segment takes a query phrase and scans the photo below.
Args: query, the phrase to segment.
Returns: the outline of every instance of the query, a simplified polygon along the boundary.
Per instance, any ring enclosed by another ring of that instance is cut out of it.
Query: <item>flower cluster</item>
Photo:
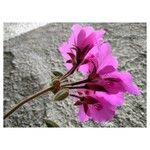
[[[120,72],[118,69],[118,62],[116,57],[112,53],[112,48],[110,43],[104,40],[105,30],[101,29],[102,30],[94,30],[94,28],[87,26],[83,27],[78,24],[74,24],[72,28],[72,32],[70,37],[68,41],[60,45],[59,49],[64,59],[66,68],[68,69],[68,72],[63,76],[62,80],[66,79],[69,76],[74,73],[75,70],[81,72],[84,76],[84,80],[73,83],[65,84],[64,87],[71,89],[76,89],[76,94],[72,93],[70,96],[74,97],[75,101],[74,105],[80,108],[78,114],[79,120],[83,122],[92,119],[96,122],[105,122],[110,120],[113,118],[118,107],[123,105],[124,101],[124,93],[127,92],[136,95],[140,95],[140,90],[133,81],[132,76],[129,72]]]

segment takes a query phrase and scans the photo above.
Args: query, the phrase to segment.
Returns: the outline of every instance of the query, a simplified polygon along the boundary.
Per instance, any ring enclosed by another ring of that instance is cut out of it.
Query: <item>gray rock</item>
[[[19,109],[8,118],[4,120],[4,127],[45,127],[44,118],[48,118],[56,122],[62,127],[146,127],[146,23],[88,23],[97,29],[104,28],[108,31],[106,38],[108,40],[112,43],[113,48],[113,52],[118,58],[120,64],[119,69],[130,71],[133,75],[136,83],[141,88],[142,94],[138,97],[126,94],[125,98],[126,102],[124,106],[118,110],[117,114],[111,122],[102,125],[94,123],[92,120],[85,123],[80,123],[76,117],[77,109],[73,105],[72,99],[69,98],[61,102],[53,102],[51,93],[41,96],[25,105]],[[66,41],[69,36],[72,24],[68,23],[52,23],[36,29],[16,37],[4,41],[4,112],[6,112],[24,97],[34,93],[43,88],[50,80],[51,70],[58,70],[65,73],[66,69],[63,65],[63,60],[58,50],[58,45],[63,42]],[[79,75],[74,76],[74,80],[79,79]],[[3,27],[8,25],[6,22]]]
[[[42,26],[46,25],[46,23],[25,23],[21,22],[23,23],[6,23],[8,24],[4,26],[4,30],[5,32],[4,36],[4,40],[7,40],[11,38],[15,38],[14,37],[27,32],[34,29],[39,27]]]

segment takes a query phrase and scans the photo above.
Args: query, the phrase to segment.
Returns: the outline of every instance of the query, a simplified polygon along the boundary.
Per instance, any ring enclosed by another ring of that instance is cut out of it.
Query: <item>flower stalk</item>
[[[64,58],[65,62],[65,65],[69,71],[64,75],[58,71],[54,71],[53,73],[51,86],[36,93],[26,98],[21,101],[9,111],[4,115],[4,119],[8,117],[16,110],[26,103],[43,94],[50,91],[54,94],[54,101],[59,101],[63,100],[69,96],[73,97],[77,99],[74,105],[78,107],[79,111],[78,116],[80,121],[84,122],[90,119],[94,120],[96,122],[106,122],[112,120],[118,107],[122,106],[124,103],[124,93],[127,92],[135,95],[139,95],[140,91],[136,84],[133,81],[132,75],[128,72],[120,72],[118,69],[118,64],[117,57],[113,56],[111,44],[109,42],[105,42],[104,37],[105,32],[103,29],[97,30],[91,27],[83,27],[77,24],[72,26],[72,32],[71,36],[68,41],[61,44],[59,50]],[[68,77],[73,74],[76,70],[82,73],[86,73],[86,77],[83,80],[69,83]],[[69,94],[71,89],[76,89],[77,94]],[[51,121],[46,122],[48,126],[55,126]]]
[[[4,115],[4,119],[5,119],[10,116],[13,112],[20,108],[21,106],[30,101],[41,95],[50,91],[53,89],[53,85],[52,87],[49,87],[40,91],[39,91],[36,93],[25,98],[17,104],[9,111],[5,114]]]
[[[61,81],[62,79],[62,81],[68,77],[72,74],[73,74],[76,69],[77,69],[78,65],[76,65],[72,67],[65,75],[60,78]]]
[[[86,80],[82,80],[77,82],[70,83],[63,85],[64,87],[67,86],[72,86],[81,84],[86,83],[90,80],[88,79],[84,79]]]

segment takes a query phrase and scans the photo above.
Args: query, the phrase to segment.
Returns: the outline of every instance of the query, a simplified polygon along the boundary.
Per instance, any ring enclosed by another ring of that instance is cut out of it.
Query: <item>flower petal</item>
[[[122,80],[121,80],[118,78],[105,78],[104,80],[104,78],[100,80],[95,84],[97,84],[101,86],[110,94],[117,94],[119,92],[125,92],[126,91],[123,85]]]
[[[120,72],[116,71],[111,73],[110,74],[109,76],[117,78],[121,80],[122,82],[122,84],[125,90],[130,93],[135,95],[139,95],[140,94],[140,90],[137,86],[133,81],[132,75],[128,72]]]
[[[98,110],[96,109],[94,105],[90,105],[89,108],[90,112],[90,116],[94,121],[99,123],[100,121],[101,123],[106,122],[112,120],[115,114],[116,107],[112,105],[107,101],[103,98],[100,98],[99,100],[102,105],[102,109]]]
[[[96,39],[96,33],[94,32],[92,33],[86,38],[82,44],[83,44],[82,47],[83,48],[85,48],[88,44],[91,48],[90,49],[95,45]]]
[[[99,54],[99,50],[97,46],[94,46],[88,53],[85,58],[89,59],[87,58],[92,56],[90,55],[93,55],[95,57],[99,57],[98,52]]]
[[[72,44],[76,45],[77,44],[77,40],[78,36],[79,33],[82,28],[82,26],[78,24],[74,24],[71,28],[72,29],[72,33],[69,39],[69,42],[72,46]]]
[[[107,42],[102,44],[99,46],[99,64],[100,62],[99,66],[100,64],[100,69],[104,68],[106,66],[110,65],[114,67],[116,69],[118,67],[118,63],[117,58],[113,56],[112,52],[112,48],[110,44]]]
[[[78,116],[79,120],[82,122],[88,121],[90,118],[86,113],[85,115],[84,109],[82,104],[80,107],[79,105],[79,109]]]
[[[67,53],[71,52],[70,49],[70,48],[67,42],[62,43],[59,47],[59,50],[65,61],[71,58],[69,56]]]
[[[80,72],[84,74],[89,72],[89,65],[87,64],[83,64],[85,65],[81,65],[78,70]]]
[[[87,37],[92,33],[95,31],[93,27],[89,26],[85,26],[84,28],[83,26],[84,31],[86,31],[86,37]]]
[[[104,42],[104,39],[103,39],[106,32],[104,29],[100,29],[102,30],[95,31],[96,33],[97,44],[100,44]]]
[[[78,35],[77,40],[77,44],[79,48],[83,47],[83,43],[86,38],[86,34],[84,30],[82,29],[81,29]]]
[[[116,106],[122,106],[124,103],[124,94],[121,92],[120,92],[116,94],[108,94],[105,92],[97,92],[94,94],[98,97],[102,97],[107,101],[113,105]]]
[[[107,66],[106,66],[102,69],[101,69],[99,73],[101,74],[99,75],[102,75],[110,73],[116,70],[115,69],[113,66],[109,65]]]
[[[65,63],[65,68],[66,66],[67,70],[69,70],[74,66],[70,63]]]

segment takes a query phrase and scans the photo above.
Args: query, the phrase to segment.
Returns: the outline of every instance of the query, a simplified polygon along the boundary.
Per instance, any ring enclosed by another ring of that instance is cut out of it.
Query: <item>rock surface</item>
[[[27,32],[34,29],[39,27],[42,26],[46,25],[46,23],[6,23],[8,24],[4,26],[4,30],[5,32],[4,36],[4,40],[7,40],[11,38],[15,38],[14,37]]]
[[[102,28],[107,29],[106,39],[112,43],[113,48],[113,52],[118,58],[120,66],[119,65],[120,70],[126,70],[131,72],[137,85],[141,88],[142,94],[137,97],[126,94],[126,102],[124,106],[118,110],[117,114],[111,122],[101,125],[90,121],[83,123],[78,122],[76,115],[77,111],[73,105],[73,101],[69,98],[61,102],[52,102],[52,94],[46,94],[26,104],[12,115],[4,121],[4,127],[45,127],[44,118],[48,118],[56,122],[62,127],[146,127],[146,23],[90,23],[85,25],[90,25],[97,29]],[[50,80],[51,70],[58,70],[63,72],[67,71],[63,65],[63,60],[58,50],[58,45],[63,42],[66,41],[70,34],[72,24],[68,23],[51,23],[16,37],[4,41],[4,112],[6,112],[24,97],[34,93],[44,87]],[[80,77],[75,75],[74,79],[78,79]],[[5,23],[4,27],[10,24]]]

